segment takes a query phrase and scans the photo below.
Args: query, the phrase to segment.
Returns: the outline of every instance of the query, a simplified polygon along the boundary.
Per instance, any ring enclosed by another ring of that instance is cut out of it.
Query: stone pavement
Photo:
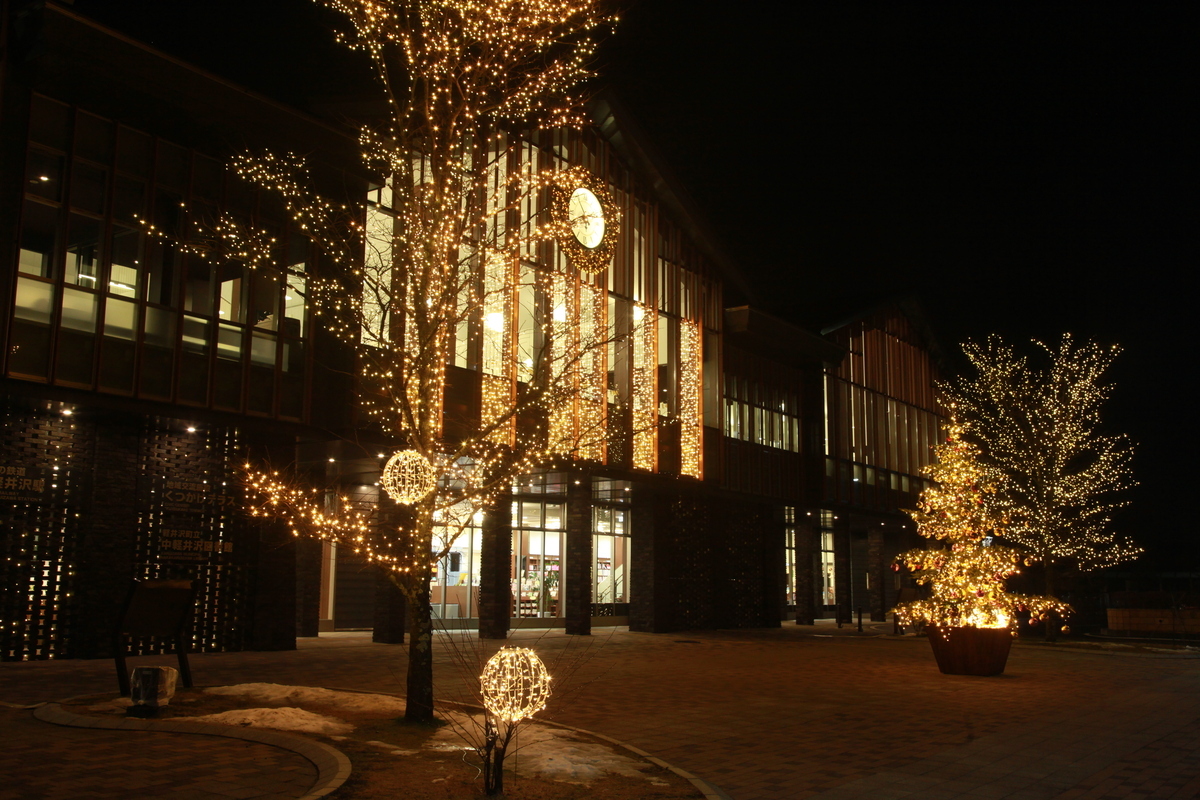
[[[785,625],[782,629],[654,634],[599,630],[593,637],[568,637],[560,632],[516,631],[512,642],[537,648],[557,679],[547,718],[619,739],[712,782],[735,800],[1009,798],[1013,800],[1111,800],[1200,797],[1200,655],[1193,653],[1118,654],[1016,644],[1003,677],[977,678],[940,675],[924,638],[889,636],[890,625],[859,634],[851,627]],[[370,643],[369,636],[340,634],[301,642],[296,652],[193,655],[193,672],[198,685],[264,681],[403,693],[404,647]],[[0,663],[0,701],[27,704],[116,689],[110,661]],[[439,697],[470,701],[469,680],[497,644],[443,635],[438,650]],[[37,734],[65,764],[83,744],[52,745],[59,728]],[[55,797],[35,787],[17,789],[7,780],[0,782],[0,797]],[[193,746],[163,745],[161,758],[196,763]],[[11,712],[2,714],[5,742],[30,738],[32,731],[9,733]],[[105,797],[67,789],[77,778],[59,770],[62,795]],[[149,791],[125,797],[202,797]],[[132,659],[131,666],[172,661],[167,657]],[[305,790],[283,787],[277,793],[295,798]],[[15,774],[0,760],[0,774]]]

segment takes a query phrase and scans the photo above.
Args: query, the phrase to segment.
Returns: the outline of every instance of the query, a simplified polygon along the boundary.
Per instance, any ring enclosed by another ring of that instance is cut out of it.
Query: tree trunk
[[[432,723],[434,719],[433,705],[432,628],[428,568],[422,576],[412,578],[406,589],[409,612],[409,660],[407,673],[405,721],[418,723]]]
[[[1043,559],[1046,596],[1057,597],[1057,575],[1052,561],[1048,556]],[[1043,619],[1045,641],[1052,642],[1057,641],[1061,619],[1055,611],[1049,611]]]

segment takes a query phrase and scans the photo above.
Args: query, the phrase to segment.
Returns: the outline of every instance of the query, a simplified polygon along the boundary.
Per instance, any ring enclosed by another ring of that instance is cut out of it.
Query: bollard
[[[861,607],[857,607],[857,631],[862,634],[863,630],[863,624],[862,619],[863,615],[863,611]]]

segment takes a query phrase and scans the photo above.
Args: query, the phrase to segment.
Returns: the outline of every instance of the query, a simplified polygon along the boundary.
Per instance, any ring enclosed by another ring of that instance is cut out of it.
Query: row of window
[[[283,224],[281,210],[228,177],[221,164],[200,154],[42,97],[33,97],[13,317],[6,371],[14,376],[155,399],[291,418],[303,417],[306,355],[305,338],[307,241]],[[268,231],[286,269],[252,270],[239,260],[216,263],[184,252],[178,244],[197,232],[210,231],[227,210]]]

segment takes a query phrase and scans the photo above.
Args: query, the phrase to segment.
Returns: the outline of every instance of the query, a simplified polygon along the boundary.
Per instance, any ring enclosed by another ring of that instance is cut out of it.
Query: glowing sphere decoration
[[[534,651],[524,648],[505,646],[491,657],[485,666],[481,680],[482,693],[485,707],[495,717],[506,722],[513,723],[531,716],[544,708],[550,695],[550,676],[544,664]]]
[[[417,451],[407,450],[395,453],[386,464],[380,482],[384,489],[396,502],[407,505],[417,502],[429,494],[436,486],[437,474],[427,458]]]

